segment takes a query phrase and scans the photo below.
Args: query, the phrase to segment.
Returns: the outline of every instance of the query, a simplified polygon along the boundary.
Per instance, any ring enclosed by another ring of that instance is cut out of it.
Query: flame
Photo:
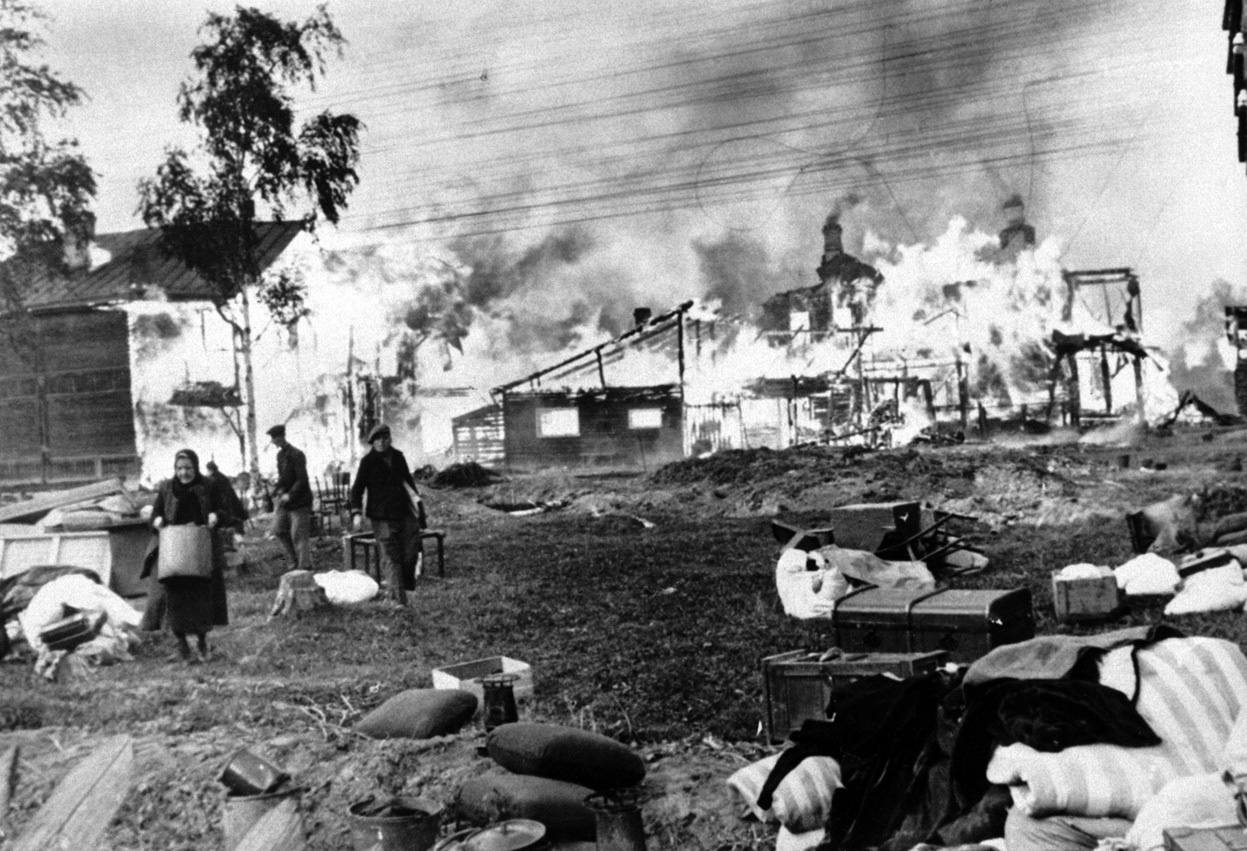
[[[284,421],[316,471],[349,462],[360,448],[341,399],[347,373],[395,376],[405,355],[413,384],[385,411],[398,443],[415,461],[435,460],[448,449],[451,417],[490,402],[489,388],[550,365],[617,335],[620,304],[637,302],[625,288],[594,309],[571,297],[581,274],[598,281],[585,298],[610,288],[603,255],[619,261],[615,247],[586,258],[588,241],[546,240],[508,266],[504,254],[485,256],[489,275],[455,252],[399,243],[322,254],[309,250],[297,254],[312,311],[296,348],[257,314],[255,364],[259,428]],[[867,376],[929,377],[941,406],[954,407],[958,367],[967,372],[974,396],[994,410],[1014,411],[1023,404],[1042,406],[1048,401],[1052,332],[1111,332],[1087,305],[1075,301],[1068,321],[1058,239],[1050,238],[1011,257],[1000,257],[994,238],[956,217],[932,243],[893,244],[868,231],[863,242],[863,257],[885,276],[881,286],[845,290],[867,325],[878,327],[861,348],[860,370]],[[853,360],[860,339],[849,332],[825,337],[800,333],[778,342],[745,316],[736,315],[747,281],[703,280],[720,297],[703,298],[686,314],[683,376],[678,367],[674,334],[607,351],[602,364],[542,378],[542,389],[580,389],[684,383],[684,400],[689,406],[735,404],[742,420],[788,416],[803,439],[819,437],[813,423],[776,409],[776,399],[757,400],[747,386],[755,379],[858,375]],[[140,317],[167,314],[181,334],[134,342],[132,374],[146,478],[162,475],[175,449],[188,443],[229,466],[238,455],[237,439],[217,413],[166,409],[172,390],[186,379],[235,383],[228,327],[203,309],[160,302],[134,302],[129,308],[135,329]],[[1171,411],[1178,401],[1159,356],[1144,366],[1145,413],[1151,420]],[[896,421],[889,424],[893,443],[906,443],[932,424],[923,400],[899,397]],[[1111,394],[1119,411],[1128,412],[1135,403],[1132,369],[1114,374]],[[737,257],[747,244],[724,247],[724,257]],[[436,333],[450,310],[451,333]],[[1094,384],[1099,371],[1087,370],[1086,380]]]

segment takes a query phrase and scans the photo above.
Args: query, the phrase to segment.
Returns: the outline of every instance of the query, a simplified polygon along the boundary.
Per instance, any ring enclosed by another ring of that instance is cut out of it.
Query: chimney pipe
[[[824,240],[824,255],[839,253],[843,251],[842,239],[842,228],[838,222],[838,218],[833,212],[827,219],[822,229]]]
[[[83,271],[90,267],[90,244],[94,234],[95,216],[89,212],[84,212],[79,216],[66,221],[62,241],[62,256],[64,264],[69,271]]]
[[[639,327],[649,322],[652,317],[652,310],[648,307],[641,307],[634,309],[633,316],[635,325]]]

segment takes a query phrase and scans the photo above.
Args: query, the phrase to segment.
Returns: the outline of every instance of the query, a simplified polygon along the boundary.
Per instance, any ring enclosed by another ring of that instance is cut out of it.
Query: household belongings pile
[[[1139,555],[1114,568],[1100,565],[1082,564],[1069,565],[1054,573],[1054,594],[1059,617],[1069,604],[1060,593],[1062,587],[1073,589],[1105,582],[1123,597],[1170,597],[1164,608],[1165,616],[1243,609],[1247,603],[1247,582],[1244,578],[1243,559],[1247,559],[1247,545],[1227,548],[1213,547],[1190,553],[1165,556],[1150,552]],[[1102,615],[1110,614],[1113,608],[1106,599]],[[1062,620],[1076,619],[1062,616]]]
[[[1184,637],[1166,626],[1130,628],[1096,636],[1044,636],[997,648],[958,674],[940,670],[901,680],[880,676],[857,679],[835,694],[832,720],[807,719],[784,752],[737,771],[727,784],[756,817],[781,822],[780,848],[824,847],[850,850],[877,846],[883,851],[909,849],[922,841],[945,847],[1006,837],[1013,851],[1065,851],[1058,840],[1063,817],[1101,817],[1102,836],[1118,836],[1118,846],[1150,851],[1163,845],[1164,830],[1235,824],[1235,788],[1222,780],[1222,774],[1247,775],[1247,659],[1233,642],[1205,637]]]
[[[20,636],[36,656],[35,670],[47,679],[57,679],[70,671],[80,672],[82,668],[131,660],[130,650],[139,642],[137,631],[142,615],[117,594],[104,586],[92,571],[75,568],[30,568],[14,579],[0,595],[0,610],[8,617],[11,613],[20,629]]]
[[[934,589],[937,580],[986,569],[987,557],[947,531],[949,521],[972,519],[962,515],[938,511],[915,502],[844,505],[831,509],[829,527],[804,529],[776,518],[771,521],[772,534],[784,545],[776,567],[776,587],[785,610],[790,616],[804,619],[828,617],[841,597],[853,588],[866,585],[884,588]]]
[[[29,525],[40,531],[90,531],[131,524],[138,520],[142,506],[140,500],[126,488],[121,480],[114,478],[75,488],[38,494],[32,498],[0,507],[0,524]]]
[[[139,596],[145,593],[146,585],[140,580],[144,559],[151,544],[151,532],[141,514],[141,499],[127,491],[119,478],[77,488],[39,494],[30,499],[0,507],[0,581],[12,578],[35,566],[64,565],[91,569],[102,583],[124,597]]]

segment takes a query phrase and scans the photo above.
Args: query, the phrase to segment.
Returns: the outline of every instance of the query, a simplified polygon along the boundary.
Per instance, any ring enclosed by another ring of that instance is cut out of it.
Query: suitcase
[[[881,550],[886,551],[900,543],[916,538],[925,527],[933,522],[933,512],[923,509],[916,501],[870,504],[858,504],[834,508],[829,511],[831,527],[836,545],[846,548],[863,550],[879,554]]]
[[[39,633],[40,640],[51,650],[61,650],[70,651],[94,638],[99,632],[106,616],[101,612],[80,612],[47,624]]]
[[[1035,618],[1029,589],[927,589],[866,587],[852,591],[837,600],[832,616],[836,644],[845,651],[913,653],[946,650],[952,662],[971,663],[996,647],[1029,639],[1035,636]]]
[[[862,677],[886,673],[906,678],[934,671],[948,659],[944,651],[921,653],[863,653],[849,654],[819,662],[821,653],[798,650],[763,658],[761,665],[765,700],[765,728],[768,740],[773,743],[783,742],[808,719],[826,719],[828,706],[841,685]]]
[[[1164,847],[1165,851],[1247,851],[1247,834],[1243,827],[1237,825],[1217,828],[1168,828],[1163,831]]]

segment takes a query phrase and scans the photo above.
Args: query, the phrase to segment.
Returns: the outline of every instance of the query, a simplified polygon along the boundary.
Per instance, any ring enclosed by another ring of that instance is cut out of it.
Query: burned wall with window
[[[579,391],[539,392],[506,392],[503,402],[506,465],[513,467],[530,468],[549,466],[596,466],[646,468],[683,457],[683,406],[677,384],[638,388],[616,387]]]

